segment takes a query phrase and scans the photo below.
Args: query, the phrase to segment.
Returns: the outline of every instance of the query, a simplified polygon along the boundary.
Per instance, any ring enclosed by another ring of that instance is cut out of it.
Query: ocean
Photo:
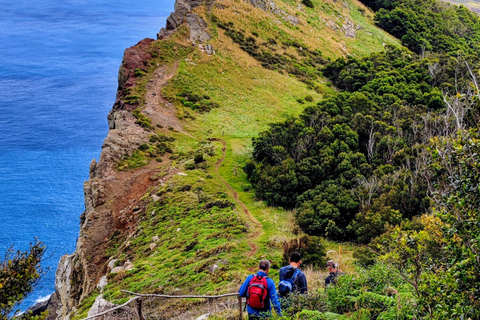
[[[26,250],[35,238],[45,243],[47,250],[42,266],[50,269],[39,284],[20,307],[23,309],[53,293],[56,267],[61,256],[74,251],[79,229],[79,216],[84,210],[83,182],[88,179],[89,164],[93,158],[99,158],[103,141],[107,134],[108,128],[106,117],[115,100],[118,72],[124,50],[146,37],[156,38],[156,34],[165,24],[166,18],[173,9],[174,0],[141,0],[137,2],[124,0],[26,0],[20,1],[0,0],[0,100],[0,253],[3,257],[6,249],[13,245],[15,250]]]

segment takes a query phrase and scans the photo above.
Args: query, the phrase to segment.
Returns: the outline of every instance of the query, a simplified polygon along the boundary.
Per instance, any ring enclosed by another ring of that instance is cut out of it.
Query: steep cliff
[[[251,138],[271,123],[299,113],[304,107],[299,101],[307,96],[317,101],[332,90],[316,69],[332,58],[381,49],[383,44],[397,41],[373,27],[369,11],[356,1],[322,1],[322,10],[307,8],[299,2],[292,6],[289,1],[253,0],[248,1],[232,0],[215,1],[177,0],[165,27],[160,30],[157,40],[145,39],[125,51],[119,74],[117,98],[108,116],[109,132],[103,145],[100,160],[91,162],[89,180],[84,183],[85,211],[81,216],[80,232],[74,254],[62,256],[56,275],[55,293],[52,297],[49,319],[71,319],[75,313],[83,315],[106,286],[111,300],[123,298],[120,288],[143,290],[147,292],[170,292],[176,290],[224,291],[235,287],[246,272],[252,269],[259,258],[267,256],[280,263],[282,241],[291,238],[291,214],[280,209],[267,208],[249,192],[241,166],[248,157]],[[173,257],[168,269],[196,270],[195,277],[188,272],[162,277],[164,261]],[[158,281],[135,286],[124,279],[152,278],[152,274],[160,275]],[[360,44],[362,39],[369,39],[370,49]],[[152,259],[159,256],[165,259],[154,263]],[[210,225],[215,227],[208,231],[201,231]],[[190,230],[187,221],[197,227]]]

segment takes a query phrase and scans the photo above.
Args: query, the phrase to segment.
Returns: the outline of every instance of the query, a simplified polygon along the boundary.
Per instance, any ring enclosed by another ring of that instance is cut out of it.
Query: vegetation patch
[[[162,134],[157,133],[150,136],[149,140],[149,144],[146,143],[141,145],[129,156],[125,157],[116,164],[117,170],[123,171],[137,168],[145,166],[149,164],[152,158],[156,158],[158,162],[163,162],[161,157],[168,153],[173,153],[173,146],[172,142],[176,139]]]
[[[323,66],[328,63],[327,59],[323,58],[320,50],[310,50],[305,46],[294,40],[290,39],[285,39],[280,45],[280,49],[276,40],[272,38],[257,44],[257,38],[253,36],[246,36],[244,31],[236,29],[233,22],[223,23],[213,16],[212,20],[216,22],[219,27],[225,30],[225,34],[231,38],[236,43],[240,45],[241,49],[248,53],[262,64],[262,66],[268,69],[282,71],[295,76],[300,80],[313,86],[313,81],[321,74],[319,70]],[[293,47],[297,55],[289,54],[285,51]]]
[[[177,95],[182,105],[197,111],[200,113],[210,112],[214,108],[220,108],[220,105],[218,103],[210,101],[210,96],[206,95],[201,96],[188,91],[185,91],[178,94]]]

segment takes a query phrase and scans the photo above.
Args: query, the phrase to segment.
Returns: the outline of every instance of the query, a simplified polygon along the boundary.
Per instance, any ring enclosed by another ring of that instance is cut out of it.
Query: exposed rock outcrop
[[[157,39],[163,39],[171,34],[183,23],[185,18],[192,10],[201,5],[212,5],[215,0],[177,0],[174,7],[174,11],[167,19],[166,26],[160,30],[160,31],[157,35]]]
[[[352,21],[348,20],[350,19],[345,19],[345,21],[342,27],[342,29],[346,36],[350,38],[356,38],[356,28]]]
[[[124,103],[124,97],[129,94],[127,89],[135,86],[137,80],[135,69],[147,69],[146,63],[152,58],[147,49],[154,39],[144,39],[136,45],[125,50],[124,57],[119,72],[117,97],[112,109],[108,116],[108,120],[110,129],[102,147],[102,152],[98,164],[95,160],[90,163],[89,180],[84,183],[85,209],[81,216],[80,234],[78,238],[75,252],[70,255],[66,255],[61,258],[56,274],[55,289],[49,308],[50,312],[47,319],[68,319],[79,303],[99,285],[104,288],[103,276],[107,273],[107,262],[109,257],[105,256],[105,251],[110,237],[115,230],[127,230],[130,224],[135,224],[135,216],[124,208],[131,208],[133,203],[142,195],[152,182],[149,178],[151,174],[150,169],[133,173],[125,173],[115,170],[116,163],[125,156],[130,154],[141,144],[148,140],[149,133],[136,123],[136,118],[129,112],[137,106]],[[121,218],[122,210],[124,216],[128,214],[128,218]]]
[[[246,0],[244,1],[250,2],[253,6],[258,7],[267,12],[271,12],[282,19],[282,20],[286,21],[295,26],[299,24],[299,19],[294,16],[289,14],[277,6],[274,1],[270,0]]]
[[[190,40],[193,42],[198,43],[202,43],[206,42],[211,39],[211,38],[205,29],[207,28],[207,23],[200,17],[197,14],[189,13],[186,16],[186,22],[189,27],[190,31]]]

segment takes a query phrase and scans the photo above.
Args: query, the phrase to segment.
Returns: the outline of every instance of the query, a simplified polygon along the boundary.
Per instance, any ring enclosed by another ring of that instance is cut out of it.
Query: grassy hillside
[[[478,12],[480,12],[480,1],[476,0],[449,0],[445,2],[450,2],[450,3],[459,5],[463,5],[469,8],[473,11]]]
[[[167,40],[155,42],[151,48],[154,57],[138,84],[130,93],[130,99],[140,103],[139,110],[144,106],[147,82],[152,81],[156,67],[166,65],[176,69],[175,75],[162,90],[163,94],[176,108],[186,134],[165,128],[151,126],[151,132],[175,138],[171,143],[172,153],[150,160],[154,143],[150,141],[130,159],[126,159],[118,167],[128,171],[150,161],[159,161],[156,177],[172,177],[152,189],[142,198],[137,230],[134,234],[116,233],[110,240],[110,248],[104,255],[117,259],[116,266],[130,260],[135,267],[128,271],[109,275],[109,283],[104,292],[104,297],[116,303],[126,302],[128,296],[119,290],[147,293],[189,293],[208,294],[234,292],[246,275],[254,271],[259,260],[265,257],[273,261],[271,277],[277,278],[277,269],[282,265],[283,243],[302,236],[295,224],[292,212],[270,207],[255,198],[242,168],[251,155],[251,139],[273,122],[278,122],[299,114],[307,105],[316,103],[335,90],[323,76],[301,69],[305,60],[321,56],[325,61],[351,55],[360,57],[383,49],[384,44],[399,44],[396,40],[373,25],[373,13],[358,1],[313,0],[314,8],[302,7],[295,1],[277,1],[277,6],[300,21],[297,27],[242,0],[225,0],[211,10],[201,7],[195,11],[208,22],[212,45],[217,54],[209,56],[187,42],[188,31],[184,26]],[[266,68],[233,37],[230,28],[243,34],[244,38],[251,37],[261,50],[285,58],[291,69]],[[201,112],[184,101],[190,95],[204,97],[201,103],[215,106],[208,112]],[[85,299],[77,314],[77,319],[86,315],[98,292],[94,292],[90,299]],[[356,28],[356,38],[348,38],[341,29],[347,18]],[[192,308],[192,302],[171,302],[178,313]],[[170,302],[155,309],[158,314],[166,313],[172,315]],[[311,283],[321,284],[320,275],[310,270]],[[344,269],[350,267],[352,250],[347,250]],[[146,117],[137,113],[138,118],[148,124]],[[337,248],[336,244],[326,244],[328,249]],[[204,161],[194,161],[200,154]],[[209,271],[215,265],[219,267],[213,272]]]

